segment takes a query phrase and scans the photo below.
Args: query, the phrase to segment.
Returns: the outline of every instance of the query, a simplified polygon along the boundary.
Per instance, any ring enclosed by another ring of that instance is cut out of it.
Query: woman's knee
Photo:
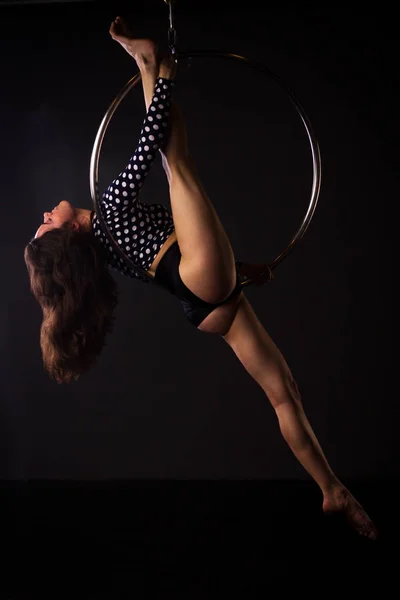
[[[290,372],[277,373],[275,377],[270,377],[264,386],[264,390],[273,407],[275,408],[282,404],[287,403],[295,404],[300,407],[302,406],[300,391],[297,384],[292,375]]]

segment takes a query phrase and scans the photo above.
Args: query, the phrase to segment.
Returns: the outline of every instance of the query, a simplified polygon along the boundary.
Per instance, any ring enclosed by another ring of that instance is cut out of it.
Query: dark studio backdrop
[[[140,36],[153,37],[165,46],[169,13],[163,0],[123,2],[88,2],[0,5],[1,124],[2,266],[1,321],[1,430],[0,479],[9,480],[219,479],[310,480],[279,433],[277,418],[266,397],[222,339],[196,331],[185,319],[179,302],[165,292],[112,272],[119,285],[120,297],[115,327],[97,364],[76,383],[64,387],[50,381],[43,370],[39,342],[41,313],[31,294],[22,252],[46,212],[63,198],[82,208],[91,208],[89,165],[94,139],[106,109],[128,79],[138,72],[135,63],[107,33],[112,19],[119,13],[127,18]],[[288,361],[301,392],[306,413],[334,470],[342,480],[398,479],[397,399],[392,348],[393,222],[397,193],[396,98],[395,38],[388,9],[347,4],[345,9],[331,4],[194,2],[182,1],[175,6],[179,49],[222,49],[262,62],[287,83],[307,112],[322,154],[322,186],[316,213],[302,241],[276,269],[274,283],[260,288],[252,286],[245,292],[256,313]],[[229,235],[237,258],[251,262],[271,261],[286,246],[299,227],[309,201],[312,175],[310,147],[299,117],[278,85],[243,65],[220,59],[196,59],[179,65],[176,94],[188,121],[190,146],[204,184]],[[100,161],[100,189],[104,189],[127,163],[134,149],[145,109],[140,86],[136,86],[115,115],[106,134]],[[158,158],[142,192],[145,200],[169,205],[167,183]]]

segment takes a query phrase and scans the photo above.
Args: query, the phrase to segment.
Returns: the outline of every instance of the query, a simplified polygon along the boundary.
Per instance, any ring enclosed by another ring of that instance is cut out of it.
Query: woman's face
[[[49,230],[61,227],[65,223],[71,221],[75,216],[75,210],[73,206],[67,201],[63,200],[50,212],[45,212],[43,216],[44,218],[43,223],[38,229],[35,235],[35,239],[39,237]]]

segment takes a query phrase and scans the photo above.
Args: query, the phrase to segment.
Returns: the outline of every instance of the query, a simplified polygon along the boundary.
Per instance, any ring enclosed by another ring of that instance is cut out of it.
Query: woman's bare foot
[[[372,540],[376,540],[378,536],[378,531],[374,524],[361,505],[344,486],[337,487],[328,495],[324,497],[323,506],[324,513],[328,514],[341,516],[345,517],[350,526],[354,529],[361,535],[367,537]]]
[[[118,16],[111,24],[109,32],[112,38],[120,44],[135,60],[139,68],[144,67],[157,67],[157,45],[153,40],[147,39],[139,39],[135,38],[128,25],[124,22],[122,18]]]

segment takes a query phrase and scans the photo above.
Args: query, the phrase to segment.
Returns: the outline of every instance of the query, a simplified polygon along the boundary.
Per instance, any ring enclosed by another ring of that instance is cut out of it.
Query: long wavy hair
[[[44,367],[49,376],[58,383],[70,383],[75,381],[95,363],[105,344],[106,334],[112,330],[115,319],[115,310],[118,300],[117,284],[108,269],[103,248],[91,232],[74,231],[67,223],[61,227],[48,231],[39,238],[33,240],[24,248],[24,257],[30,279],[30,289],[43,310],[43,319],[40,330],[40,343]]]

